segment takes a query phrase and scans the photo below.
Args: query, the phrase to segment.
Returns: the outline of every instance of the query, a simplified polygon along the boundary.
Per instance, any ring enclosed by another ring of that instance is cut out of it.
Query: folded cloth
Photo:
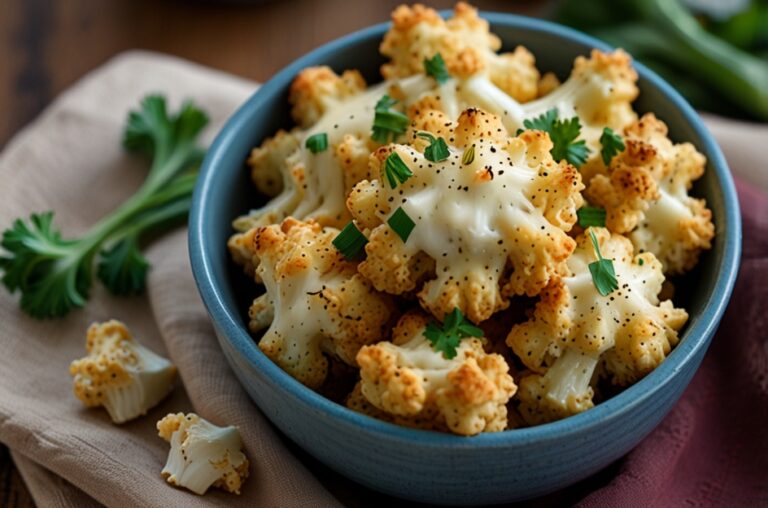
[[[336,506],[340,497],[349,506],[385,506],[393,502],[334,475],[284,441],[247,397],[226,364],[194,286],[187,256],[186,231],[180,230],[156,241],[146,253],[152,264],[146,298],[114,298],[96,284],[89,305],[60,321],[38,322],[20,313],[16,298],[0,290],[0,440],[9,446],[38,506],[90,506],[102,503],[111,506]],[[584,506],[768,506],[768,348],[764,335],[768,324],[763,304],[768,298],[768,197],[744,185],[740,188],[745,226],[744,263],[731,306],[709,352],[686,394],[662,424],[630,454],[594,477],[561,492],[525,504],[532,506],[557,506],[579,502]],[[174,104],[190,97],[213,116],[208,141],[225,119],[255,88],[256,84],[165,56],[132,52],[117,57],[87,77],[58,99],[40,118],[15,137],[0,158],[0,229],[31,212],[53,209],[66,236],[79,234],[133,191],[144,177],[143,164],[119,149],[119,138],[126,113],[146,92],[165,92]],[[112,318],[122,319],[147,346],[171,358],[179,368],[182,382],[173,395],[143,418],[118,427],[112,424],[104,411],[84,409],[72,394],[66,368],[71,360],[84,355],[84,334],[89,323]],[[192,410],[216,423],[239,425],[251,462],[251,476],[241,497],[213,491],[202,498],[167,486],[159,474],[169,446],[156,436],[155,422],[167,413]],[[709,125],[726,140],[739,139],[747,124],[738,127],[709,116]],[[739,161],[757,161],[760,143],[739,147]],[[766,181],[749,162],[734,165],[755,183]],[[767,133],[765,126],[749,126],[750,131]]]

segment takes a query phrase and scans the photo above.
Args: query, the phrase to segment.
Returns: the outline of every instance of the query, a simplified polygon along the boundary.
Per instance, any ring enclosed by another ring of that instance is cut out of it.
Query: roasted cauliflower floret
[[[507,343],[526,366],[534,372],[520,382],[521,412],[532,425],[573,414],[591,406],[590,380],[599,361],[603,360],[606,373],[616,385],[627,386],[655,368],[678,342],[678,332],[688,319],[685,310],[674,307],[671,301],[659,302],[658,296],[664,280],[660,262],[649,252],[633,255],[632,243],[623,236],[610,234],[606,228],[589,228],[578,239],[578,246],[568,261],[569,275],[553,282],[543,291],[531,318],[527,322],[513,326],[507,338]],[[604,297],[597,291],[588,265],[598,259],[589,234],[595,233],[603,259],[612,259],[619,288]]]
[[[509,367],[500,355],[485,353],[479,339],[463,339],[454,358],[446,359],[442,353],[434,350],[424,334],[430,318],[420,314],[412,313],[403,316],[393,332],[392,342],[383,342],[361,348],[356,358],[361,369],[361,392],[372,405],[388,414],[411,419],[415,426],[426,427],[425,421],[432,421],[437,429],[443,423],[453,433],[466,435],[505,430],[507,422],[506,402],[515,394],[516,386],[508,371]]]
[[[464,79],[477,74],[484,74],[498,87],[517,101],[524,102],[534,99],[538,92],[539,73],[535,66],[535,60],[532,54],[522,46],[518,46],[513,53],[496,54],[501,46],[499,38],[490,33],[488,22],[479,17],[475,8],[461,1],[455,7],[453,16],[445,22],[435,10],[419,4],[412,6],[401,5],[392,14],[392,27],[386,34],[380,47],[381,53],[392,59],[380,69],[385,79],[403,78],[424,72],[424,60],[433,58],[438,52],[445,62],[448,73],[460,79]]]
[[[183,487],[201,496],[212,486],[239,495],[244,481],[248,476],[249,462],[242,450],[243,444],[237,427],[219,427],[193,413],[169,414],[157,423],[157,429],[160,437],[169,442],[171,446],[166,464],[161,473],[168,483],[178,487]]]
[[[650,112],[625,129],[625,151],[613,158],[606,173],[593,176],[586,193],[588,201],[606,208],[606,226],[613,231],[629,235],[637,250],[653,252],[662,263],[665,273],[675,275],[690,270],[697,262],[701,251],[710,248],[715,231],[711,213],[704,200],[693,198],[688,195],[692,182],[702,176],[707,160],[689,143],[673,144],[668,137],[668,127]]]
[[[346,99],[363,91],[366,87],[365,81],[360,73],[355,70],[344,71],[340,76],[327,66],[320,66],[306,68],[300,72],[291,84],[289,95],[289,102],[292,107],[292,115],[295,121],[302,127],[306,128],[314,125],[325,112],[333,108]]]
[[[166,359],[154,353],[134,340],[124,324],[115,319],[101,324],[95,323],[90,326],[87,333],[86,348],[89,356],[72,362],[70,366],[70,373],[74,378],[74,394],[88,407],[104,406],[114,423],[122,423],[146,414],[148,410],[155,406],[171,392],[177,369]]]
[[[347,206],[360,225],[370,230],[367,256],[358,269],[378,289],[394,295],[417,291],[422,306],[440,319],[456,307],[477,324],[508,305],[508,297],[513,294],[536,295],[552,278],[566,274],[565,262],[576,244],[566,233],[576,220],[575,211],[582,204],[580,176],[575,168],[565,163],[555,163],[549,152],[552,145],[546,133],[529,130],[514,138],[509,137],[497,117],[472,108],[464,112],[450,129],[432,133],[444,136],[451,145],[448,159],[432,163],[419,151],[424,145],[391,145],[378,149],[371,157],[372,173],[381,175],[391,154],[396,154],[414,175],[392,189],[386,178],[360,182],[349,196]],[[386,222],[400,207],[416,224],[405,243]],[[414,125],[429,126],[432,113],[426,110]],[[472,162],[463,163],[467,150],[474,153]]]
[[[258,343],[262,351],[289,374],[310,388],[318,388],[326,377],[328,362],[324,354],[331,354],[351,365],[355,365],[355,357],[361,346],[381,340],[387,336],[387,325],[392,314],[392,305],[388,296],[379,293],[359,274],[355,263],[344,259],[332,242],[339,232],[331,228],[323,228],[315,222],[302,222],[289,217],[280,224],[260,228],[254,238],[255,250],[261,261],[256,271],[266,287],[266,293],[255,300],[251,310],[251,327],[253,331],[270,325]]]

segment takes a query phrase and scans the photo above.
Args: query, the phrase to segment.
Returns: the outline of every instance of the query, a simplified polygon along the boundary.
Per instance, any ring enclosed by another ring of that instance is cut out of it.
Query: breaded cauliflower
[[[631,241],[620,235],[611,235],[606,228],[588,228],[578,239],[578,247],[568,261],[569,275],[553,282],[544,290],[530,320],[512,327],[506,342],[526,366],[534,372],[520,380],[520,411],[530,424],[542,423],[580,412],[592,406],[592,390],[590,383],[599,361],[603,360],[606,374],[616,384],[625,386],[637,380],[655,368],[678,342],[678,332],[688,319],[685,310],[674,307],[671,301],[659,302],[658,297],[664,278],[660,263],[650,252],[634,255]],[[588,266],[598,259],[590,239],[590,232],[596,236],[602,258],[612,259],[619,288],[604,297],[598,292]]]
[[[438,52],[445,62],[448,73],[460,79],[464,79],[477,74],[484,74],[498,87],[517,101],[524,102],[534,99],[538,92],[539,73],[533,55],[522,46],[518,46],[514,52],[497,54],[501,46],[499,38],[490,32],[488,22],[479,17],[475,8],[461,1],[455,7],[453,16],[445,22],[435,10],[419,4],[412,6],[401,5],[392,12],[392,26],[385,36],[380,47],[381,53],[392,60],[382,66],[381,72],[385,79],[396,79],[424,73],[424,60],[433,58]]]
[[[270,325],[258,343],[262,351],[289,374],[310,388],[319,388],[326,376],[328,362],[323,353],[331,354],[352,365],[361,346],[381,340],[388,335],[387,325],[393,310],[389,297],[378,293],[357,271],[356,263],[345,260],[332,243],[339,231],[331,228],[323,228],[315,222],[302,222],[289,217],[280,224],[260,228],[254,238],[255,250],[261,261],[256,271],[266,287],[266,293],[255,300],[251,310],[251,327],[253,332]]]
[[[157,429],[160,437],[169,442],[171,446],[166,464],[161,473],[169,484],[186,488],[199,495],[203,495],[212,486],[239,495],[244,481],[248,476],[249,461],[242,451],[243,445],[238,429],[232,426],[226,427],[219,427],[193,413],[187,414],[169,414],[156,423]]]
[[[576,244],[567,234],[576,219],[575,211],[582,203],[580,178],[576,169],[566,163],[555,164],[550,154],[551,142],[547,134],[539,131],[527,131],[511,139],[496,116],[471,109],[464,112],[455,125],[439,112],[425,111],[416,119],[408,139],[414,139],[416,131],[432,129],[432,135],[444,137],[451,146],[448,160],[431,162],[420,152],[427,143],[415,140],[414,146],[391,145],[380,148],[371,157],[372,173],[381,174],[391,153],[397,154],[414,175],[394,189],[383,179],[360,182],[349,196],[347,206],[360,226],[370,230],[365,259],[358,269],[378,290],[397,295],[417,291],[421,305],[439,319],[457,307],[476,324],[508,305],[508,296],[514,294],[536,295],[552,278],[565,274],[565,262]],[[415,223],[415,228],[405,243],[386,222],[400,207]],[[464,165],[462,158],[467,150],[475,152],[472,162]]]
[[[366,400],[385,413],[410,419],[414,426],[439,428],[443,425],[456,434],[467,435],[505,430],[507,423],[507,411],[506,404],[516,391],[516,386],[508,371],[509,367],[500,355],[485,353],[479,339],[463,339],[454,358],[446,359],[442,353],[434,350],[424,333],[430,318],[420,313],[410,313],[403,316],[394,330],[392,341],[362,347],[356,357],[361,369],[361,391]]]
[[[612,231],[629,235],[636,249],[654,253],[661,262],[666,274],[675,275],[686,272],[696,265],[700,252],[710,248],[715,231],[711,213],[704,200],[693,198],[688,195],[692,182],[702,176],[707,159],[689,143],[673,144],[668,137],[667,125],[650,112],[625,129],[625,151],[615,157],[605,173],[593,176],[585,195],[589,201],[606,209],[606,225]]]
[[[87,407],[104,406],[114,423],[123,423],[143,415],[167,396],[172,390],[177,371],[175,366],[169,361],[136,342],[124,324],[115,320],[102,323],[95,323],[90,326],[87,333],[86,346],[88,356],[72,362],[69,370],[74,379],[74,390],[77,397]]]
[[[303,128],[308,128],[315,124],[325,112],[334,108],[341,102],[350,97],[360,93],[366,88],[366,83],[361,74],[355,70],[344,71],[340,76],[327,66],[319,66],[306,68],[300,72],[291,84],[289,95],[289,102],[292,107],[292,115],[295,121]]]

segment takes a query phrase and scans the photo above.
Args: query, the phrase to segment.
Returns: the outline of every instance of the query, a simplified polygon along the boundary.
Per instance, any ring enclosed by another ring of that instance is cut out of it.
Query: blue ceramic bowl
[[[588,411],[561,421],[531,428],[466,437],[403,428],[358,414],[321,396],[298,383],[263,355],[247,330],[245,312],[253,291],[239,269],[231,264],[225,247],[232,218],[253,207],[257,198],[243,165],[251,148],[280,127],[290,127],[287,99],[288,85],[302,68],[323,63],[337,70],[359,68],[370,82],[379,81],[378,68],[382,61],[376,49],[389,24],[380,24],[327,44],[292,63],[260,88],[229,120],[208,152],[196,190],[190,221],[190,253],[196,282],[215,326],[222,349],[242,384],[267,417],[292,440],[331,468],[364,485],[392,495],[418,501],[445,504],[468,504],[509,502],[546,494],[589,476],[633,449],[664,417],[682,394],[702,360],[731,294],[740,258],[741,232],[739,208],[732,180],[722,153],[696,113],[677,92],[647,68],[638,64],[640,96],[634,107],[640,112],[653,111],[668,124],[673,139],[690,141],[709,158],[707,173],[696,185],[694,193],[705,197],[713,212],[718,233],[712,250],[705,254],[695,272],[679,285],[675,302],[686,307],[691,317],[679,345],[655,371],[627,390]],[[493,13],[485,15],[507,50],[521,43],[536,55],[538,67],[567,77],[575,57],[593,48],[610,49],[604,43],[557,24],[511,15]]]

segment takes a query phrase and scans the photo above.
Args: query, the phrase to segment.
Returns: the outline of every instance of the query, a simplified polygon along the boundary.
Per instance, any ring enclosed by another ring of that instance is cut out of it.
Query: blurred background
[[[237,1],[143,0],[1,0],[0,11],[0,149],[60,93],[79,78],[120,52],[136,48],[168,53],[261,82],[294,59],[321,44],[352,31],[386,20],[401,0],[243,0]],[[471,2],[482,11],[501,11],[551,19],[584,30],[623,48],[664,76],[699,109],[751,121],[768,122],[768,0],[476,0]],[[31,506],[31,501],[5,449],[0,446],[0,508]],[[454,0],[427,0],[426,4],[440,9],[453,7]]]

